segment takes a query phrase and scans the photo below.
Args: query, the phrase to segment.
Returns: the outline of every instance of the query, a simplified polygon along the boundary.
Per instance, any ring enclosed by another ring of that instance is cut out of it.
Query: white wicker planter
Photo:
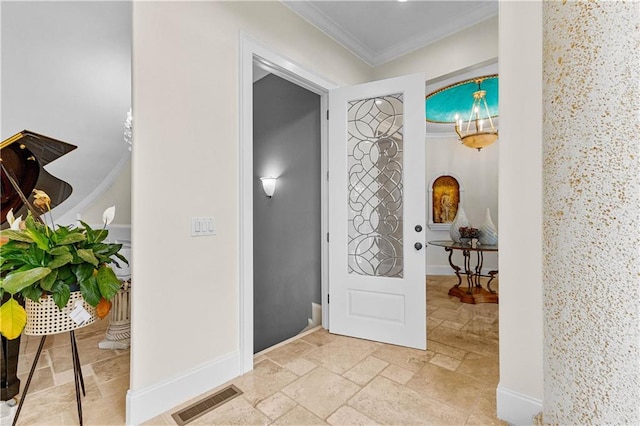
[[[27,315],[27,322],[24,331],[25,335],[41,336],[67,332],[84,327],[96,321],[97,317],[95,307],[91,306],[84,300],[80,291],[72,292],[66,306],[61,311],[55,304],[51,295],[40,298],[40,304],[29,299],[25,299],[25,308]],[[84,309],[90,314],[90,319],[78,325],[69,315],[76,307],[76,301],[82,301]]]

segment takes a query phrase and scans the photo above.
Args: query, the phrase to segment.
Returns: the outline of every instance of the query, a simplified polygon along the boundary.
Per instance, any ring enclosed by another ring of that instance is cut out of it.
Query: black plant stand
[[[17,369],[20,347],[20,336],[12,340],[7,339],[1,335],[2,355],[2,361],[0,367],[0,401],[9,401],[19,393],[20,387],[20,381],[17,376]],[[1,302],[4,303],[11,298],[10,294],[5,292]],[[15,299],[24,307],[24,301],[20,296]]]
[[[77,344],[74,331],[69,331],[74,372],[74,376],[79,422],[81,426],[83,425],[82,412],[82,407],[80,393],[80,389],[81,387],[83,396],[86,396],[85,387],[78,352]],[[27,395],[28,390],[46,339],[47,335],[43,335],[42,337],[25,386],[24,391],[21,396],[19,404],[13,421],[12,426],[17,425],[18,418]]]
[[[3,336],[1,337],[2,351],[1,373],[0,388],[0,401],[9,401],[19,393],[20,385],[20,381],[17,377],[17,370],[18,358],[20,347],[20,337],[12,340],[8,340]]]

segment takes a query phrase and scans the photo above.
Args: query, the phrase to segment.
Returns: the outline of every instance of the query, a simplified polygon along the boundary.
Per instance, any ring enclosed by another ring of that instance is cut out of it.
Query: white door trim
[[[328,107],[328,91],[339,86],[279,53],[259,43],[243,32],[240,33],[239,76],[239,145],[238,153],[239,169],[238,206],[240,214],[239,227],[239,253],[238,257],[239,273],[238,312],[238,332],[241,361],[241,372],[245,373],[253,369],[253,185],[253,61],[259,61],[261,66],[268,69],[275,74],[321,96],[321,233],[322,237],[321,260],[321,287],[323,327],[328,328],[328,308],[325,302],[328,292],[328,245],[325,238],[328,228],[327,147],[327,122],[325,112]]]

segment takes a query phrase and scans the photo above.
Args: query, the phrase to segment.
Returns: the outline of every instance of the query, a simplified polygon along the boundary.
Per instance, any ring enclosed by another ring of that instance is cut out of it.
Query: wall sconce
[[[261,179],[264,191],[267,197],[270,198],[273,196],[275,190],[277,178],[273,177],[262,177],[259,179]]]

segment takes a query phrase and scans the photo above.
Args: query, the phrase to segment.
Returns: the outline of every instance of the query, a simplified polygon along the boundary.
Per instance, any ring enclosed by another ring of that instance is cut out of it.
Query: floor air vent
[[[179,426],[183,426],[214,409],[242,394],[243,392],[235,386],[231,385],[171,415]]]

